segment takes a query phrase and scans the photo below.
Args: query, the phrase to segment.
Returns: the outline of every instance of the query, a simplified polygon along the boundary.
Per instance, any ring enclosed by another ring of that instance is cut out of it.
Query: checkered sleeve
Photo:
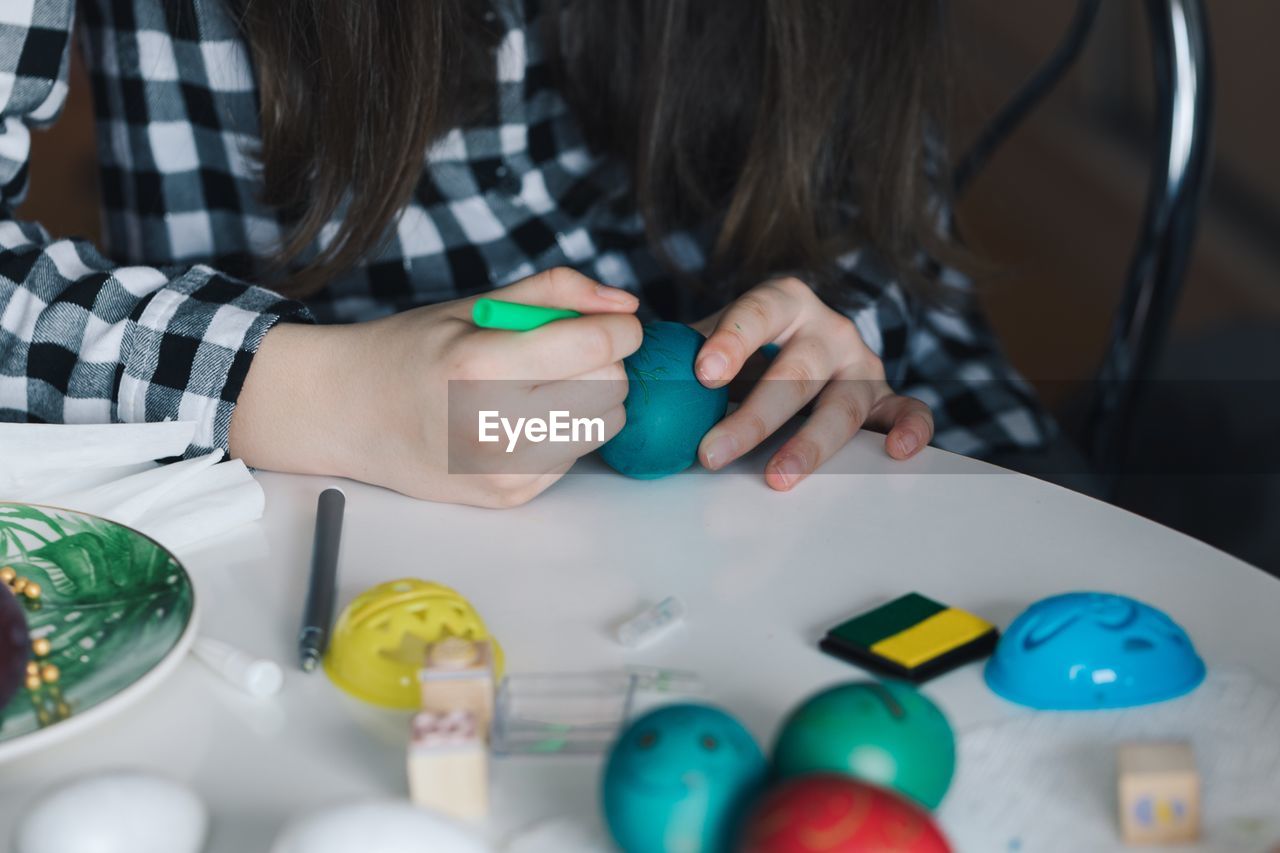
[[[998,452],[1042,449],[1056,437],[1057,426],[1044,409],[1033,388],[1012,366],[973,296],[973,287],[967,276],[953,268],[943,267],[938,273],[943,283],[964,296],[960,307],[924,306],[918,308],[907,344],[899,393],[920,398],[934,411],[936,431],[934,445],[953,452],[982,458]]]
[[[934,447],[983,459],[999,452],[1042,449],[1056,437],[1057,426],[1044,409],[1035,392],[1010,363],[979,306],[972,280],[963,272],[921,253],[920,266],[953,297],[945,306],[907,297],[895,276],[872,250],[863,250],[841,258],[841,267],[855,279],[855,290],[868,295],[868,305],[852,316],[864,340],[883,360],[888,381],[897,393],[920,399],[931,408],[935,422]],[[946,175],[947,150],[939,133],[926,133],[924,172],[930,191],[929,204],[939,233],[951,233],[953,211]]]
[[[863,296],[862,306],[848,312],[866,344],[881,358],[889,384],[899,393],[918,398],[930,406],[935,418],[935,447],[982,458],[998,451],[1041,448],[1053,437],[1056,427],[1043,409],[1030,385],[1012,367],[972,297],[972,282],[957,269],[932,265],[942,284],[958,296],[962,307],[934,306],[910,298],[875,253],[865,249],[841,258],[841,267],[853,280],[853,289]]]
[[[191,420],[199,425],[188,456],[226,446],[231,414],[253,355],[266,332],[280,319],[307,319],[305,308],[268,290],[241,283],[204,266],[166,272],[152,267],[112,265],[87,241],[53,240],[38,224],[19,221],[14,213],[27,188],[31,128],[54,121],[65,100],[74,0],[3,0],[0,4],[0,420],[68,423]]]

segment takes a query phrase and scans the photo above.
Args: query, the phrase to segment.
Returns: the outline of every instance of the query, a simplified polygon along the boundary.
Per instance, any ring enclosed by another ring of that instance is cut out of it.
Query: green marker
[[[473,323],[482,328],[515,331],[530,331],[556,320],[580,317],[581,313],[567,309],[558,309],[483,298],[476,301],[472,311]]]

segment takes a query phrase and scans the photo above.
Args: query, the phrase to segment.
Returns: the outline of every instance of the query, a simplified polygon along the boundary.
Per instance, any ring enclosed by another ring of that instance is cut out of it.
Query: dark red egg
[[[738,848],[741,853],[907,853],[950,853],[951,848],[927,811],[893,792],[846,776],[831,774],[810,774],[787,779],[771,789],[752,807],[743,827]]]
[[[0,709],[4,708],[24,683],[26,664],[30,656],[30,642],[24,608],[5,584],[0,583]]]

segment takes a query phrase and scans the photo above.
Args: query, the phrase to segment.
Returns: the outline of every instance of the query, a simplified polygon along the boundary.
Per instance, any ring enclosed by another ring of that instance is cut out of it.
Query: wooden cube
[[[1119,810],[1122,837],[1126,844],[1171,844],[1197,841],[1200,834],[1200,803],[1199,780],[1191,744],[1184,742],[1145,742],[1125,744],[1119,748],[1117,765]]]
[[[475,716],[471,711],[460,710],[442,714],[422,712],[414,716],[407,760],[410,797],[414,804],[447,815],[467,820],[482,818],[488,813],[488,748]]]
[[[424,667],[419,673],[422,711],[445,713],[457,710],[466,710],[475,713],[483,737],[487,738],[493,715],[495,691],[491,644],[486,641],[475,641],[450,636],[427,646]]]

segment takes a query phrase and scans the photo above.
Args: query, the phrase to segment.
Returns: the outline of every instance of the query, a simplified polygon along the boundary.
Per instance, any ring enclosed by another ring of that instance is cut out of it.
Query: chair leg
[[[1148,196],[1141,235],[1134,252],[1085,425],[1085,451],[1112,488],[1124,465],[1132,414],[1156,368],[1181,291],[1210,170],[1213,127],[1214,83],[1208,24],[1204,0],[1147,0],[1146,7],[1151,33],[1157,109],[1157,152],[1152,161]]]

